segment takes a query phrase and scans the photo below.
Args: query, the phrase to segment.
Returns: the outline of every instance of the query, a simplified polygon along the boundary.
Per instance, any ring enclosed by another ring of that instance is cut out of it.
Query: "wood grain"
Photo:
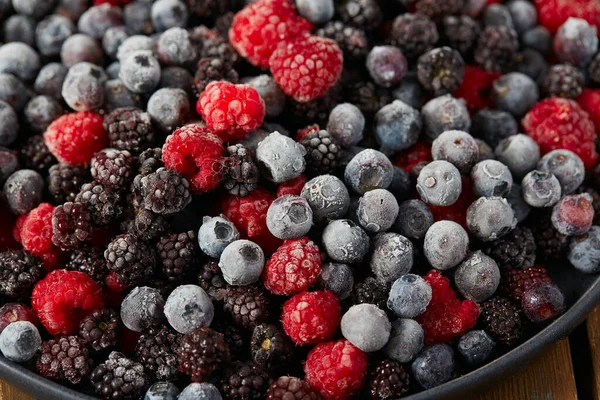
[[[18,389],[14,387],[10,386],[4,382],[0,382],[0,400],[34,400],[34,398],[24,393]]]
[[[593,312],[588,317],[586,322],[587,326],[587,332],[589,341],[591,357],[594,372],[592,375],[592,384],[593,400],[600,400],[600,306],[595,308]]]

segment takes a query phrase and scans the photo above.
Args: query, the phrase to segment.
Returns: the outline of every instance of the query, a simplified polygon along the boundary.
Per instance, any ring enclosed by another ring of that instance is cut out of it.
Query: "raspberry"
[[[537,265],[524,269],[510,269],[504,272],[502,281],[499,289],[507,295],[511,299],[520,304],[524,292],[533,284],[539,282],[544,282],[551,283],[552,281],[548,275],[548,271],[544,267]]]
[[[340,323],[341,317],[341,312],[339,300],[332,292],[326,291],[316,291],[314,292],[304,292],[296,295],[291,298],[284,304],[281,318],[284,331],[291,338],[293,342],[299,345],[315,344],[331,339],[334,335]]]
[[[281,41],[288,40],[300,35],[309,33],[311,29],[310,22],[296,14],[295,8],[291,0],[259,0],[247,6],[235,15],[229,34],[229,41],[235,49],[253,65],[264,68],[269,67],[269,58]]]
[[[299,102],[304,103],[323,97],[336,83],[341,75],[343,64],[343,54],[336,42],[330,39],[313,36],[305,36],[286,42],[282,42],[273,53],[269,61],[269,66],[275,80],[287,95]]]
[[[583,19],[596,26],[600,29],[600,3],[596,0],[535,0],[534,3],[538,11],[538,20],[540,24],[549,30],[552,34],[556,33],[562,24],[570,17]]]
[[[43,203],[29,213],[24,221],[20,234],[20,238],[24,249],[28,251],[33,255],[42,259],[45,269],[50,270],[54,269],[58,264],[60,260],[61,252],[53,243],[52,215],[55,208],[48,203]]]
[[[556,149],[567,149],[578,155],[582,160],[586,168],[591,168],[597,163],[599,157],[595,147],[596,133],[593,123],[588,114],[573,100],[561,98],[550,98],[541,101],[532,108],[522,121],[525,132],[538,143],[543,154]]]
[[[306,237],[296,239],[286,240],[282,246],[274,253],[268,261],[263,271],[263,279],[265,287],[273,293],[279,295],[291,295],[307,290],[309,286],[315,282],[321,271],[321,266],[322,262],[319,248],[316,244]]]
[[[219,186],[221,179],[224,147],[220,138],[212,133],[209,129],[194,125],[187,125],[175,131],[172,135],[168,136],[162,150],[162,158],[167,168],[175,170],[187,178],[194,192],[203,193],[213,190]]]
[[[47,146],[51,153],[60,161],[75,166],[88,165],[95,153],[107,147],[109,142],[107,133],[103,126],[103,117],[99,114],[89,111],[72,113],[61,116],[57,119],[49,126],[44,134],[44,139]]]
[[[277,189],[277,197],[279,197],[290,194],[291,195],[300,195],[301,191],[308,180],[305,175],[299,175],[299,176],[287,182],[280,184]]]
[[[583,110],[585,110],[589,115],[594,124],[596,132],[600,131],[600,89],[595,89],[585,88],[580,96],[576,100]]]
[[[431,148],[431,144],[423,140],[419,140],[416,144],[407,150],[400,153],[395,159],[394,164],[408,173],[410,173],[414,167],[418,164],[422,162],[428,162],[432,161]]]
[[[368,362],[367,358],[367,354],[351,344],[348,340],[343,339],[341,340],[328,342],[317,345],[308,355],[304,368],[306,381],[311,387],[319,392],[323,398],[327,400],[342,399],[348,399],[361,388],[365,380]]]
[[[37,314],[41,322],[51,335],[63,334],[68,335],[78,330],[79,323],[83,317],[93,311],[103,308],[104,304],[101,287],[86,274],[78,271],[57,270],[50,273],[35,286],[32,295],[32,307]]]
[[[457,297],[455,291],[451,288],[449,279],[442,276],[441,272],[436,270],[431,270],[424,278],[430,285],[432,289],[432,298],[425,312],[415,319],[422,325],[425,332],[425,344],[444,343],[462,335],[476,324],[479,313],[479,309],[476,303],[470,300],[459,301]]]
[[[265,115],[265,105],[263,100],[255,89],[248,85],[238,85],[223,81],[211,82],[201,94],[196,107],[197,112],[202,116],[209,129],[226,141],[242,140],[247,134],[261,126]]]
[[[134,0],[94,0],[94,5],[98,5],[107,3],[114,6],[123,6],[132,2]]]
[[[475,112],[487,107],[490,107],[492,103],[490,96],[493,82],[499,78],[501,74],[486,71],[478,67],[466,65],[465,68],[464,78],[461,84],[453,94],[454,98],[461,98],[465,100],[468,108],[471,112]]]
[[[448,220],[453,221],[468,229],[466,222],[467,209],[476,199],[471,189],[471,184],[469,179],[463,176],[462,181],[462,187],[463,189],[457,201],[453,204],[449,206],[438,206],[428,205],[434,217],[434,221]]]

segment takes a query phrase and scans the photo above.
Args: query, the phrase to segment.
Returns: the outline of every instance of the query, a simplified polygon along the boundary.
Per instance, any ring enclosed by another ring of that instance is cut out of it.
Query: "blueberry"
[[[319,25],[329,21],[333,18],[335,10],[333,0],[296,0],[295,3],[299,14],[314,24]]]
[[[587,65],[598,50],[598,43],[597,30],[596,26],[591,25],[584,19],[569,17],[563,25],[558,30],[554,37],[553,46],[555,54],[560,61],[569,63],[575,66],[582,67]]]
[[[341,220],[335,220],[329,223],[325,228],[322,235],[322,244],[329,257],[335,261],[345,263],[353,263],[362,261],[369,249],[370,240],[366,233],[351,220],[343,219]]]
[[[423,347],[424,341],[424,331],[420,324],[411,319],[398,319],[391,324],[392,327],[389,340],[383,351],[386,356],[401,363],[408,363],[420,352]]]
[[[205,216],[198,233],[198,241],[200,249],[208,256],[214,258],[219,258],[226,247],[233,242],[239,239],[240,235],[234,224],[222,215],[214,217]]]
[[[103,4],[91,7],[80,16],[77,27],[79,31],[92,37],[95,39],[100,40],[108,29],[115,26],[119,26],[123,24],[122,15],[122,11],[120,7],[111,6],[110,4],[105,3]]]
[[[407,149],[414,145],[418,138],[422,128],[422,122],[421,117],[418,111],[398,100],[395,101],[383,107],[376,113],[374,121],[374,130],[375,138],[380,146],[382,152],[388,154]]]
[[[84,61],[100,65],[103,63],[103,51],[95,40],[88,35],[77,33],[65,40],[61,48],[60,54],[62,63],[68,68],[69,68],[76,64]]]
[[[104,102],[104,83],[108,80],[103,68],[87,62],[83,62],[77,64],[70,68],[64,81],[62,89],[62,95],[65,101],[73,110],[80,111],[92,110],[101,107]]]
[[[476,367],[484,364],[490,360],[494,354],[496,346],[495,342],[490,335],[483,330],[474,330],[468,332],[461,337],[458,342],[457,349],[459,353],[469,366]]]
[[[223,274],[224,279],[231,285],[248,285],[255,282],[259,279],[265,264],[265,257],[262,249],[256,244],[248,240],[237,240],[228,245],[222,252],[219,262],[219,266]]]
[[[432,297],[432,291],[431,287],[424,279],[417,275],[411,274],[400,276],[392,285],[387,302],[388,308],[401,318],[413,318],[423,313],[426,309]]]
[[[4,185],[7,179],[17,170],[18,166],[18,159],[16,155],[10,150],[2,147],[0,147],[0,186]]]
[[[4,184],[2,191],[8,204],[10,210],[17,215],[22,215],[27,213],[38,206],[41,202],[44,191],[44,181],[40,174],[35,171],[26,169],[22,169],[15,172],[8,178]]]
[[[308,234],[312,226],[313,220],[313,213],[307,200],[301,196],[289,195],[284,195],[274,200],[268,208],[266,220],[267,226],[270,232],[276,237],[280,239],[291,239],[300,237]]]
[[[21,80],[12,74],[0,73],[0,99],[11,105],[16,112],[21,112],[31,97],[31,91],[25,86]]]
[[[454,276],[455,283],[458,289],[464,297],[476,302],[481,302],[492,296],[496,291],[500,282],[500,271],[496,262],[490,257],[478,250],[469,254],[456,270]]]
[[[521,185],[514,183],[513,184],[510,191],[506,197],[507,200],[513,209],[516,218],[519,223],[523,222],[527,217],[530,214],[531,208],[525,201],[523,198],[522,193]]]
[[[134,288],[125,298],[122,302],[121,307],[120,315],[124,325],[129,329],[136,332],[141,332],[161,322],[165,318],[164,310],[165,302],[162,296],[158,290],[151,287],[144,286]]]
[[[380,86],[389,88],[397,85],[408,72],[408,63],[402,52],[398,47],[392,46],[374,46],[368,55],[366,62],[366,66],[373,81]]]
[[[483,18],[483,24],[486,26],[505,26],[510,28],[514,28],[512,16],[509,10],[505,5],[501,4],[491,4],[484,9]]]
[[[180,89],[164,88],[166,89],[160,89],[153,93],[147,104],[147,111],[158,128],[165,133],[169,133],[173,131],[178,127],[183,125],[188,119],[190,111],[189,99],[186,93]]]
[[[418,110],[425,104],[426,94],[424,89],[414,74],[408,73],[401,81],[397,87],[392,92],[393,99],[399,100],[408,105]]]
[[[467,254],[469,246],[469,237],[466,231],[458,224],[452,221],[444,220],[435,223],[429,228],[425,236],[423,246],[423,252],[429,263],[432,267],[441,270],[446,270],[452,268],[457,265],[464,259]]]
[[[161,71],[161,79],[159,85],[160,88],[170,88],[183,89],[189,96],[192,92],[193,80],[194,79],[190,72],[185,69],[181,67],[175,67],[171,67],[163,68]]]
[[[526,317],[533,322],[538,323],[552,320],[556,318],[565,311],[566,307],[564,295],[560,289],[554,283],[546,282],[536,282],[530,286],[524,291],[521,304]]]
[[[0,100],[0,146],[7,146],[11,144],[18,138],[19,130],[19,122],[18,117],[12,106],[4,101]]]
[[[132,53],[142,50],[146,50],[152,53],[154,57],[156,54],[156,49],[157,45],[155,40],[151,37],[140,35],[135,35],[127,38],[122,42],[118,49],[117,54],[117,59],[122,62],[125,59]]]
[[[526,203],[533,207],[539,208],[552,206],[558,202],[561,196],[561,186],[559,180],[550,172],[546,172],[535,170],[533,170],[524,177],[521,184],[522,190],[522,195]]]
[[[201,287],[194,285],[181,285],[173,290],[167,299],[164,310],[166,318],[171,326],[178,332],[184,334],[194,329],[208,327],[212,323],[214,315],[214,306],[209,296]]]
[[[151,16],[151,8],[152,4],[149,2],[134,1],[126,5],[123,9],[123,14],[124,22],[128,32],[131,34],[142,34],[149,35],[154,32]]]
[[[461,193],[462,187],[462,182],[459,170],[453,165],[446,161],[434,161],[426,165],[420,172],[417,181],[417,191],[424,202],[434,205],[441,206],[448,206],[454,204],[458,199]]]
[[[501,141],[495,149],[496,159],[506,165],[515,179],[521,179],[529,172],[535,168],[540,158],[540,151],[539,146],[530,136],[522,134],[519,134],[509,137]]]
[[[131,53],[121,61],[121,65],[119,77],[128,89],[134,93],[150,93],[157,87],[160,81],[161,70],[160,65],[152,53],[146,50],[139,50]]]
[[[426,204],[419,200],[407,200],[400,204],[398,215],[394,224],[395,229],[402,235],[412,239],[423,239],[427,231],[434,222],[434,219],[430,209]]]
[[[113,79],[105,82],[104,88],[105,106],[109,112],[118,108],[129,107],[143,108],[143,101],[140,95],[133,93],[127,89],[120,79]]]
[[[389,185],[387,190],[391,192],[396,198],[399,201],[405,200],[409,197],[412,190],[412,184],[410,174],[404,170],[396,166],[393,166],[393,176],[392,181]]]
[[[415,379],[419,385],[426,389],[429,389],[444,383],[452,378],[455,367],[454,353],[451,347],[446,344],[435,344],[424,349],[412,363],[411,368]]]
[[[451,130],[445,132],[440,135],[433,141],[432,150],[432,156],[434,160],[442,160],[447,161],[454,165],[461,173],[468,174],[479,158],[479,146],[473,137],[464,131]]]
[[[108,29],[104,34],[102,40],[102,45],[106,55],[113,59],[115,59],[120,46],[129,36],[126,30],[125,26],[115,26]]]
[[[58,0],[59,3],[57,7],[56,12],[69,18],[73,21],[77,21],[80,17],[90,6],[89,1],[87,0]]]
[[[284,110],[286,102],[286,95],[275,81],[273,77],[266,74],[244,79],[242,82],[253,87],[259,94],[264,101],[265,102],[266,116],[273,118],[279,116]]]
[[[374,304],[366,303],[352,306],[343,316],[341,320],[341,331],[343,336],[355,346],[365,352],[373,352],[382,349],[387,343],[389,339],[391,331],[391,324],[386,314]]]
[[[518,124],[515,118],[510,113],[503,111],[488,109],[483,109],[474,115],[471,134],[476,137],[483,139],[486,143],[492,147],[496,147],[500,141],[506,138],[518,134]]]
[[[143,400],[177,400],[180,392],[176,385],[171,382],[160,381],[153,384],[147,391],[145,395]]]
[[[370,262],[370,268],[378,280],[387,286],[403,275],[409,273],[413,265],[414,252],[412,242],[402,235],[395,233],[382,233],[375,236],[372,242],[372,252]]]
[[[569,194],[575,192],[583,182],[585,178],[585,167],[580,157],[571,151],[563,149],[558,149],[548,153],[541,158],[537,164],[537,170],[544,172],[548,172],[554,175],[558,180],[561,186],[561,190],[563,195]]]
[[[151,10],[151,17],[154,28],[157,32],[163,32],[173,27],[180,27],[185,28],[187,24],[189,13],[185,3],[179,0],[158,0],[153,3]]]
[[[469,231],[475,235],[480,241],[491,241],[496,240],[506,234],[515,228],[517,221],[514,215],[514,211],[506,199],[498,197],[481,197],[471,204],[467,210],[467,224]]]
[[[158,58],[163,64],[181,66],[193,63],[197,56],[196,49],[192,42],[189,34],[187,30],[178,27],[174,27],[167,30],[161,34],[157,43],[157,52]]]
[[[119,74],[120,70],[120,62],[118,61],[114,61],[106,67],[105,72],[109,80],[114,80],[118,79]]]
[[[376,189],[365,193],[359,200],[357,212],[358,221],[365,231],[376,233],[386,231],[391,228],[398,214],[398,202],[392,193],[384,189]]]
[[[213,384],[209,383],[197,383],[195,382],[190,384],[182,391],[177,400],[222,400],[222,397],[219,391]]]
[[[576,269],[585,273],[597,273],[600,269],[600,226],[592,226],[586,234],[572,239],[570,243],[570,247],[568,255],[568,259],[570,262]]]
[[[57,101],[51,97],[41,95],[43,96],[37,96],[31,99],[25,108],[24,115],[28,127],[33,131],[39,133],[43,133],[50,124],[56,119],[63,114],[63,109]],[[2,143],[2,135],[0,132],[0,146]],[[4,120],[3,119],[0,115],[0,120]]]
[[[266,123],[264,128],[260,128],[247,134],[245,138],[239,142],[248,149],[254,154],[256,154],[256,150],[259,143],[265,139],[270,133],[266,128]]]
[[[538,14],[535,6],[531,3],[525,0],[513,0],[506,4],[512,18],[513,26],[516,31],[520,34],[536,26]]]
[[[552,226],[560,233],[567,236],[578,236],[586,233],[591,228],[594,217],[594,209],[592,197],[587,193],[576,195],[568,195],[562,198],[553,208],[551,216]]]
[[[347,298],[351,295],[354,285],[354,280],[353,273],[350,267],[346,264],[329,262],[324,264],[322,268],[316,285],[321,289],[330,291],[336,295],[341,301]]]
[[[520,72],[532,78],[538,85],[542,84],[548,70],[548,64],[542,54],[535,50],[531,49],[526,49],[518,55],[514,67],[514,72]]]
[[[38,24],[35,33],[37,47],[42,55],[50,57],[58,56],[60,53],[64,42],[71,36],[77,32],[77,29],[71,20],[61,15],[50,15]]]
[[[422,109],[421,114],[423,121],[425,135],[430,139],[434,140],[442,133],[448,130],[459,130],[469,132],[471,124],[470,116],[464,100],[455,98],[450,95],[445,95],[433,99],[426,103]]]
[[[15,11],[20,14],[28,16],[34,19],[41,19],[52,11],[56,4],[56,0],[12,0],[12,4]]]
[[[3,38],[5,43],[14,42],[21,42],[31,46],[35,46],[35,41],[36,21],[31,18],[24,15],[15,14],[4,21],[2,28]]]
[[[382,153],[373,149],[366,149],[357,154],[348,164],[345,169],[344,176],[347,185],[355,192],[359,194],[363,194],[370,190],[379,188],[386,189],[391,183],[393,176],[393,167],[389,159]]]
[[[494,82],[491,95],[494,103],[497,109],[508,112],[517,118],[523,117],[539,100],[539,92],[538,87],[534,80],[525,74],[516,72],[512,72],[504,75]]]
[[[552,35],[544,26],[538,25],[522,33],[521,39],[523,46],[529,48],[533,49],[539,52],[543,55],[547,55],[550,53],[552,46]]]
[[[494,150],[484,141],[480,139],[475,139],[479,149],[479,155],[478,162],[485,160],[494,159],[495,159]]]
[[[341,146],[346,148],[351,147],[359,143],[363,138],[363,133],[365,125],[365,117],[358,107],[352,104],[347,103],[338,104],[331,112],[327,126],[327,130],[330,134]]]
[[[332,175],[321,175],[312,179],[305,184],[301,192],[301,196],[306,199],[312,210],[313,214],[313,219],[316,224],[322,224],[335,219],[343,217],[347,212],[350,204],[350,195],[344,183],[338,178]]]
[[[305,159],[306,151],[302,145],[290,138],[275,131],[259,143],[256,152],[256,157],[259,169],[264,177],[275,183],[281,183],[286,182],[295,178],[303,173],[306,167],[306,163]]]
[[[28,321],[18,321],[10,324],[0,333],[0,350],[5,357],[10,360],[16,362],[26,362],[33,358],[41,346],[41,337],[38,330],[35,325]]]
[[[472,189],[474,194],[479,197],[485,197],[496,196],[505,197],[509,192],[513,183],[513,177],[508,167],[499,161],[495,160],[485,160],[476,164],[471,171],[471,175]]]

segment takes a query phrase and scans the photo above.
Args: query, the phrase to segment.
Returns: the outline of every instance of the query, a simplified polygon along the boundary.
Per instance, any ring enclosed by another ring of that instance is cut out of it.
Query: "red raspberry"
[[[551,283],[552,281],[548,275],[548,271],[544,267],[537,265],[524,269],[510,269],[504,272],[499,290],[503,292],[510,298],[520,304],[524,292],[533,284],[539,282],[544,282]]]
[[[470,300],[460,301],[457,297],[455,292],[450,286],[450,282],[448,278],[443,277],[440,271],[432,270],[424,278],[432,288],[432,298],[425,312],[416,318],[423,328],[425,332],[425,344],[445,343],[457,337],[461,336],[476,324],[479,313],[479,309],[476,303]]]
[[[55,335],[63,334],[68,335],[77,331],[81,319],[88,314],[96,310],[103,308],[104,304],[101,287],[86,274],[78,271],[57,270],[50,273],[43,279],[36,284],[32,294],[32,307],[37,314],[41,322],[50,334]]]
[[[175,170],[187,178],[193,191],[197,193],[204,193],[213,190],[219,186],[222,176],[224,146],[221,139],[206,128],[191,124],[180,128],[167,137],[162,150],[162,159],[167,168]]]
[[[315,282],[321,271],[322,260],[319,248],[316,244],[306,237],[302,237],[296,239],[286,240],[269,259],[264,269],[262,278],[265,286],[268,290],[277,295],[292,295],[307,290],[309,286]]]
[[[106,277],[105,279],[105,283],[108,288],[112,291],[117,293],[121,293],[125,291],[125,290],[130,286],[121,284],[118,280],[117,275],[116,273],[111,271]]]
[[[312,36],[303,36],[290,41],[280,43],[269,60],[269,65],[275,80],[285,93],[298,102],[305,103],[323,97],[336,83],[341,75],[343,64],[343,54],[336,42],[327,38]]]
[[[295,195],[300,195],[301,191],[308,180],[305,175],[299,175],[299,176],[287,182],[280,184],[277,189],[277,197],[281,197],[288,194]]]
[[[202,116],[208,127],[225,141],[240,141],[250,132],[261,126],[265,115],[265,105],[263,100],[256,90],[248,85],[238,85],[223,81],[211,82],[201,94],[196,107],[198,113]]]
[[[394,161],[394,164],[408,173],[411,173],[412,169],[418,164],[422,162],[428,162],[432,161],[431,147],[431,143],[420,139],[417,143],[408,149],[398,154]]]
[[[582,160],[586,168],[590,168],[596,165],[599,157],[596,151],[595,141],[597,136],[594,125],[589,116],[574,100],[556,97],[543,100],[536,104],[522,120],[524,131],[538,143],[543,154],[556,149],[567,149],[578,155]]]
[[[334,336],[341,320],[341,310],[339,300],[331,291],[304,292],[294,296],[284,303],[281,317],[283,329],[293,342],[299,345],[304,345],[320,343],[330,339]]]
[[[308,134],[314,132],[318,132],[321,130],[318,124],[313,124],[297,131],[296,140],[297,142],[301,142],[302,139]]]
[[[600,132],[600,89],[593,89],[585,88],[580,96],[576,100],[581,107],[588,113],[594,124],[596,132]]]
[[[268,69],[270,56],[281,41],[288,40],[300,35],[309,33],[312,27],[309,21],[297,15],[293,2],[289,0],[259,0],[250,4],[235,15],[229,34],[229,41],[234,48],[253,65]]]
[[[491,100],[490,95],[493,82],[499,78],[501,74],[489,72],[477,67],[467,65],[465,68],[464,78],[458,89],[454,92],[453,96],[456,98],[461,98],[465,100],[468,109],[473,113],[487,107],[491,107]]]
[[[600,29],[600,2],[597,0],[535,0],[534,2],[538,12],[538,23],[548,29],[552,34],[556,33],[561,25],[570,17],[579,18],[583,19],[596,26]]]
[[[103,126],[103,116],[91,111],[84,111],[64,115],[55,120],[47,129],[44,135],[44,140],[49,150],[59,161],[67,163],[74,166],[88,165],[96,152],[108,147],[109,144],[108,135]]]
[[[466,221],[467,209],[476,199],[471,188],[471,183],[469,179],[465,177],[462,177],[462,187],[463,189],[457,201],[453,204],[449,206],[438,206],[428,205],[431,211],[435,221],[448,220],[455,222],[459,224],[468,231]]]
[[[113,6],[123,6],[128,4],[132,2],[134,0],[94,0],[94,5],[98,5],[107,3]]]
[[[12,234],[15,241],[16,241],[21,244],[21,232],[24,224],[26,220],[29,215],[29,213],[21,215],[16,219],[16,220],[12,230]]]
[[[62,252],[52,243],[53,231],[51,222],[53,211],[55,207],[48,203],[43,203],[30,212],[22,223],[22,227],[20,233],[20,237],[23,248],[33,255],[42,259],[45,269],[52,270],[57,266],[61,258]]]
[[[343,339],[320,344],[311,350],[304,365],[305,377],[306,382],[314,389],[318,391],[325,400],[341,400],[348,399],[362,387],[365,379],[368,363],[368,355],[353,345],[348,340]]]

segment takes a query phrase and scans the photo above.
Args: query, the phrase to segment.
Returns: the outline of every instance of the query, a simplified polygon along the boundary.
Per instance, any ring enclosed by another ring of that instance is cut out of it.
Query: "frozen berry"
[[[548,321],[557,318],[566,308],[564,296],[560,289],[554,283],[542,282],[537,282],[524,291],[521,304],[525,315],[532,321],[538,323]]]
[[[299,196],[289,195],[285,195],[274,200],[268,208],[266,222],[270,232],[276,237],[280,239],[291,239],[300,237],[307,234],[311,230],[313,212],[305,198]]]
[[[283,329],[293,342],[299,345],[315,344],[323,342],[333,337],[340,323],[340,313],[341,313],[339,301],[333,293],[326,291],[318,291],[314,292],[303,292],[292,297],[283,305],[283,309],[281,317]]]
[[[469,132],[471,125],[471,119],[464,100],[455,98],[448,94],[443,96],[437,97],[431,100],[424,105],[421,111],[423,122],[424,132],[427,138],[434,140],[442,133],[449,130],[459,130]]]
[[[394,228],[401,234],[409,238],[416,239],[423,239],[427,231],[434,222],[433,216],[426,204],[419,200],[408,200],[399,204],[398,216],[394,224]]]
[[[561,185],[557,178],[550,172],[545,172],[534,170],[526,175],[522,181],[522,194],[525,201],[532,207],[551,207],[559,201],[561,194]]]
[[[486,241],[490,241],[498,239],[511,231],[515,228],[517,222],[512,208],[505,198],[494,197],[481,197],[469,206],[467,213],[467,224],[470,232],[474,234],[479,240]]]
[[[458,169],[453,165],[446,161],[441,160],[435,161],[428,164],[420,171],[417,182],[417,190],[422,199],[427,203],[440,206],[448,206],[453,204],[457,201],[462,189],[462,181]]]
[[[28,321],[17,321],[7,326],[0,334],[0,350],[5,357],[10,360],[16,362],[24,362],[30,360],[38,351],[41,345],[42,340],[38,330],[35,325]]]
[[[201,250],[210,257],[219,258],[226,247],[233,242],[240,238],[239,232],[233,223],[224,217],[222,216],[211,217],[205,216],[198,233],[198,242]]]
[[[223,274],[224,279],[231,285],[247,285],[258,281],[265,265],[265,258],[263,250],[255,243],[248,240],[237,240],[228,245],[223,251],[220,258],[219,265]]]
[[[383,351],[386,356],[401,363],[405,363],[409,362],[420,352],[423,347],[424,339],[424,331],[420,324],[414,320],[399,318],[391,324],[392,328],[389,340]]]
[[[392,285],[387,303],[389,309],[393,311],[399,318],[412,318],[421,314],[425,311],[431,299],[432,292],[429,284],[418,275],[410,274],[406,274],[397,279]]]
[[[421,352],[413,362],[411,366],[414,377],[420,386],[427,389],[437,386],[451,379],[455,368],[455,361],[454,352],[451,347],[445,344],[437,344],[426,348]]]
[[[476,164],[471,171],[470,175],[472,184],[472,189],[474,194],[479,197],[489,197],[494,196],[505,197],[509,192],[513,183],[513,177],[508,167],[500,161],[491,159],[489,160],[484,160]]]
[[[423,247],[424,253],[429,263],[435,268],[440,270],[444,270],[452,268],[457,265],[464,259],[467,254],[469,245],[469,238],[467,232],[458,224],[452,221],[440,221],[433,224],[426,232]]]
[[[185,334],[199,328],[209,327],[214,317],[214,307],[210,298],[207,294],[201,287],[194,285],[182,285],[173,290],[167,299],[164,308],[165,315],[170,325],[179,332]]]
[[[350,203],[350,196],[346,187],[340,179],[332,175],[320,175],[307,182],[303,187],[300,195],[306,199],[312,210],[314,222],[320,225],[344,216],[348,210]]]
[[[479,158],[479,147],[472,136],[465,132],[454,130],[450,130],[443,133],[434,140],[432,147],[432,156],[434,160],[441,160],[448,161],[456,167],[463,173],[468,173]]]
[[[559,233],[568,236],[578,236],[584,234],[591,228],[594,217],[594,209],[591,196],[586,193],[578,195],[569,195],[562,198],[553,208],[551,219],[554,227]]]
[[[370,240],[364,230],[350,220],[343,219],[331,221],[325,228],[322,237],[322,242],[325,250],[332,259],[339,262],[348,263],[360,262],[366,255],[369,249]]]
[[[461,337],[458,343],[457,349],[462,358],[471,366],[474,367],[480,366],[490,360],[494,353],[496,346],[495,342],[490,335],[483,330],[474,330],[467,333]]]
[[[551,151],[542,157],[537,164],[537,170],[544,172],[548,172],[554,175],[560,183],[561,187],[561,193],[565,195],[573,193],[583,182],[585,177],[585,167],[581,158],[571,151],[563,149]]]
[[[165,315],[163,311],[165,302],[158,290],[147,286],[134,288],[125,298],[122,303],[120,315],[124,325],[129,329],[135,332],[141,332],[153,326],[158,324],[163,320]]]
[[[371,304],[360,304],[351,307],[343,316],[341,322],[341,330],[344,337],[354,345],[363,351],[368,352],[372,352],[377,351],[384,347],[388,342],[391,330],[391,325],[385,312],[380,309],[376,306]]]
[[[380,233],[373,239],[371,244],[372,250],[371,258],[369,263],[371,270],[379,281],[387,285],[392,283],[401,276],[407,273],[412,269],[414,260],[414,250],[412,242],[405,237],[396,233]]]
[[[383,107],[376,113],[374,121],[374,130],[375,138],[380,146],[382,152],[388,154],[408,149],[416,143],[422,128],[422,121],[419,112],[398,99],[393,102]]]
[[[490,257],[484,254],[479,250],[468,255],[456,270],[454,276],[456,285],[458,289],[464,297],[477,302],[481,302],[492,296],[496,291],[500,282],[500,271],[495,261]]]

